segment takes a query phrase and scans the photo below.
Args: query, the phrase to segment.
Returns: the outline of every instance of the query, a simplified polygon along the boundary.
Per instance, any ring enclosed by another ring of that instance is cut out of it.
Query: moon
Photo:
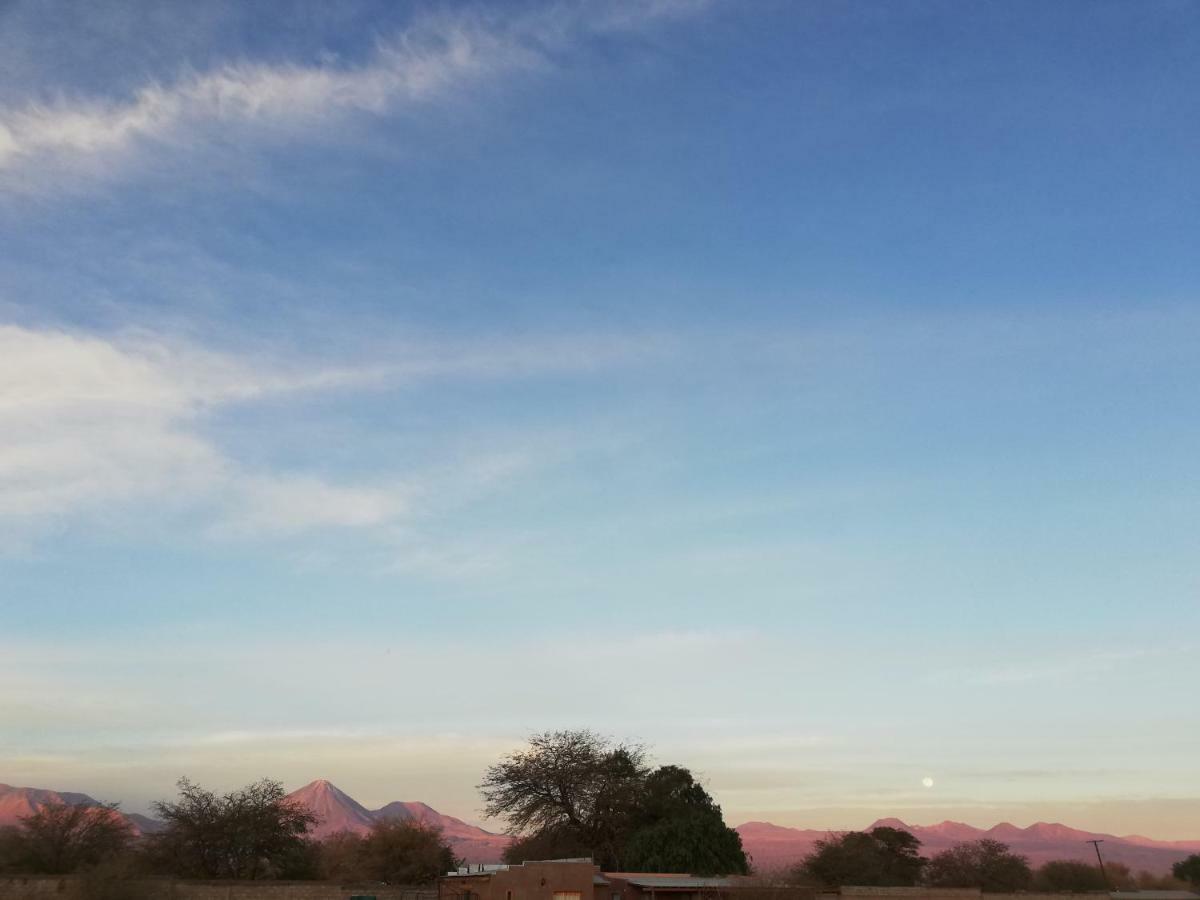
[[[932,788],[934,784],[934,780],[931,776],[926,776],[921,779],[922,785],[926,788]]]

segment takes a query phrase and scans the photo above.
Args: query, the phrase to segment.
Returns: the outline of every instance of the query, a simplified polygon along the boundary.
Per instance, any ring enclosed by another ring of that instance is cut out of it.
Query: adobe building
[[[590,858],[542,861],[528,861],[518,865],[485,865],[461,868],[438,879],[438,900],[594,900],[596,883],[600,876],[599,868]]]
[[[588,858],[541,861],[528,861],[520,865],[492,865],[461,868],[439,879],[438,892],[439,900],[706,900],[726,894],[737,885],[736,879],[727,878],[700,878],[685,874],[661,873],[605,873]]]

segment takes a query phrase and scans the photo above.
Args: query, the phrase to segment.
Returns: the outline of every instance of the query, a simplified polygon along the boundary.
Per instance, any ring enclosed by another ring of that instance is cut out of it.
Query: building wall
[[[594,879],[600,869],[590,862],[528,862],[505,870],[475,875],[443,877],[439,882],[439,900],[555,900],[555,893],[578,893],[580,900],[594,900]]]

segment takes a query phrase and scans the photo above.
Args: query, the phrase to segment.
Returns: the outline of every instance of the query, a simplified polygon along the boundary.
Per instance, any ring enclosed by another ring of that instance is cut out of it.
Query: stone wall
[[[203,882],[154,879],[120,882],[90,883],[79,877],[0,877],[0,900],[139,900],[344,900],[356,896],[372,896],[380,900],[437,900],[436,890],[370,885],[341,885],[323,882],[275,882],[269,881],[247,882]]]

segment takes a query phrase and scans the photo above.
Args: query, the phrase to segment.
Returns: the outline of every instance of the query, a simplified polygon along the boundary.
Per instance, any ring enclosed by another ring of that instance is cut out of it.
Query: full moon
[[[930,788],[934,785],[934,781],[932,777],[926,776],[921,779],[922,785],[926,788]]]

